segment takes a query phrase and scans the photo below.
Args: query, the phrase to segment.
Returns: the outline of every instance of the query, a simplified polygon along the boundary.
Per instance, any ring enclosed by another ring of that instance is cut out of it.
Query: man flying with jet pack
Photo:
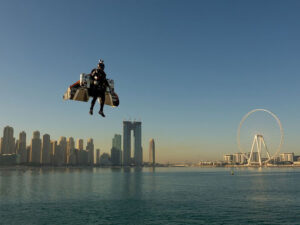
[[[90,74],[81,73],[79,78],[81,79],[69,86],[63,97],[64,100],[71,100],[84,102],[88,102],[90,97],[93,97],[89,113],[93,116],[93,108],[98,97],[101,105],[99,113],[101,116],[105,117],[103,112],[104,104],[114,107],[118,107],[120,102],[117,94],[115,91],[115,87],[113,79],[107,79],[104,70],[105,66],[103,60],[99,60],[97,68],[93,69]]]
[[[105,117],[105,114],[103,112],[104,105],[105,101],[105,94],[107,87],[111,87],[110,86],[106,78],[106,73],[104,72],[105,64],[104,66],[104,61],[101,59],[100,59],[97,67],[91,71],[92,84],[91,85],[90,94],[93,98],[91,104],[90,110],[89,112],[92,116],[93,114],[93,109],[96,101],[99,96],[101,99],[101,104],[99,114],[103,117]]]

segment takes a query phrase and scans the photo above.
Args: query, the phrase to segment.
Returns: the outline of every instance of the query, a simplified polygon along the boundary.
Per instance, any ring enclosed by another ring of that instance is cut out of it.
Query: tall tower
[[[140,166],[143,162],[141,141],[142,133],[141,126],[141,122],[139,122],[133,121],[135,122],[127,121],[123,121],[123,165],[128,167],[131,163],[131,132],[133,129],[134,135],[134,161],[135,165]]]
[[[143,162],[142,144],[141,141],[142,133],[141,126],[141,122],[133,122],[134,140],[134,162],[136,166],[141,166]]]
[[[83,145],[84,147],[84,143],[83,139],[77,139],[76,148],[79,150],[83,150],[84,149]]]
[[[116,147],[114,148],[121,150],[121,135],[119,134],[115,134],[113,139],[112,140],[112,147]]]
[[[26,133],[23,131],[19,133],[19,137],[17,149],[17,154],[21,155],[20,156],[20,163],[26,163],[27,161],[27,157],[26,140]]]
[[[3,138],[1,138],[1,154],[12,154],[16,153],[15,150],[15,138],[13,136],[13,132],[14,132],[12,127],[6,126],[4,129],[3,134]]]
[[[98,165],[99,167],[100,161],[100,149],[96,149],[96,165]]]
[[[75,164],[74,160],[75,156],[75,142],[73,138],[74,137],[70,137],[67,139],[67,143],[66,158],[66,164],[70,164],[70,161],[71,161],[72,161],[72,165],[73,165]],[[70,160],[70,159],[71,156],[72,160]]]
[[[59,153],[60,157],[59,162],[63,162],[61,163],[66,164],[67,160],[66,162],[67,146],[67,141],[66,137],[62,137],[64,136],[60,137],[58,144],[58,151],[60,151],[60,155]]]
[[[131,163],[131,128],[132,130],[131,125],[132,123],[129,121],[123,121],[123,165],[125,166],[129,166]]]
[[[31,141],[30,156],[30,161],[31,163],[40,164],[41,162],[41,144],[40,133],[39,131],[35,131],[34,133],[33,131],[33,137]]]
[[[117,134],[115,134],[113,139],[112,140],[111,157],[111,161],[112,165],[118,166],[122,164],[122,159],[121,142],[121,135]]]
[[[155,144],[154,139],[150,139],[149,146],[149,164],[154,166],[155,164]]]
[[[90,165],[94,165],[94,148],[93,139],[91,138],[89,139],[88,140],[86,149],[88,152],[88,164]]]
[[[50,139],[50,135],[49,134],[45,134],[43,135],[42,148],[42,164],[46,164],[46,165],[50,164],[51,145]]]

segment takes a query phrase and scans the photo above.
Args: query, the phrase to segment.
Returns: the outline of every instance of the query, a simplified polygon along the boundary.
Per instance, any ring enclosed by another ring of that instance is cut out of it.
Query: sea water
[[[0,224],[125,224],[160,224],[164,225],[169,224],[300,224],[300,168],[246,168],[234,169],[234,176],[229,168],[131,168],[127,169],[115,168],[32,168],[20,167],[18,168],[0,168]]]

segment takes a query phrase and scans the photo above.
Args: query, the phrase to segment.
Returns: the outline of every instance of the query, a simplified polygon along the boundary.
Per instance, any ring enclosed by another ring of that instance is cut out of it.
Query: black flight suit
[[[93,83],[91,86],[91,91],[90,95],[93,96],[93,99],[91,103],[91,107],[90,110],[92,111],[96,101],[99,96],[101,99],[101,104],[100,111],[103,112],[103,109],[105,101],[105,96],[106,88],[109,87],[109,84],[106,78],[106,74],[102,69],[96,68],[91,71],[91,75],[93,82]]]

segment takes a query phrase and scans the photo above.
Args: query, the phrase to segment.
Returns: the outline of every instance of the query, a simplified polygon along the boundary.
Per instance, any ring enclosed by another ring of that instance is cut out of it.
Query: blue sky
[[[224,153],[237,151],[236,140],[236,132],[240,119],[249,111],[255,108],[265,108],[271,110],[281,119],[285,133],[285,143],[283,151],[293,151],[299,154],[299,138],[300,132],[299,105],[300,13],[300,1],[102,1],[13,1],[0,1],[0,66],[1,88],[0,130],[7,125],[14,126],[16,136],[22,129],[28,133],[28,142],[33,130],[39,130],[42,134],[49,133],[54,140],[62,136],[84,138],[93,137],[97,147],[106,152],[110,150],[112,136],[116,133],[122,133],[122,119],[140,119],[143,124],[143,137],[144,159],[148,159],[148,140],[153,137],[156,141],[158,161],[177,161],[221,158]],[[101,57],[105,60],[108,77],[115,80],[115,87],[120,99],[120,108],[105,108],[106,118],[88,115],[89,103],[62,101],[62,96],[68,86],[79,79],[79,73],[90,71]]]

